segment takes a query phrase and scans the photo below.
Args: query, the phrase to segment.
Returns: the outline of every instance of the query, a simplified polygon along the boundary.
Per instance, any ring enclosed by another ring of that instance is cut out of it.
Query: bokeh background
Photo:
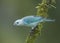
[[[28,15],[36,15],[36,10],[38,9],[34,8],[38,5],[39,2],[40,4],[41,0],[0,0],[0,43],[25,43],[26,37],[28,36],[29,32],[31,29],[32,28],[27,27],[23,27],[13,26],[13,22],[17,19],[21,18]],[[50,22],[44,24],[44,26],[42,30],[41,36],[38,37],[35,43],[60,43],[60,0],[55,1],[57,2],[56,6],[57,8],[56,9],[52,8],[50,9],[49,14],[49,18],[57,19],[56,20],[56,21],[52,23],[48,23]]]

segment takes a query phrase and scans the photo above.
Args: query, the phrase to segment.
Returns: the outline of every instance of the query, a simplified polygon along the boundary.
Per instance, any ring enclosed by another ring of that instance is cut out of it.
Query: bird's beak
[[[15,26],[16,24],[14,21],[13,25]]]

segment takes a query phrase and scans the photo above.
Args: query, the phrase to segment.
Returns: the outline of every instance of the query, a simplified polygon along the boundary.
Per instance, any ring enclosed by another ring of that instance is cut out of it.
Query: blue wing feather
[[[25,23],[29,24],[32,23],[40,21],[42,18],[43,17],[33,16],[27,16],[23,18]]]

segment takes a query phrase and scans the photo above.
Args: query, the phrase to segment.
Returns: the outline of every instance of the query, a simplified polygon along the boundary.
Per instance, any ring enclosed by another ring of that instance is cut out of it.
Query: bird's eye
[[[16,23],[19,24],[19,22]]]

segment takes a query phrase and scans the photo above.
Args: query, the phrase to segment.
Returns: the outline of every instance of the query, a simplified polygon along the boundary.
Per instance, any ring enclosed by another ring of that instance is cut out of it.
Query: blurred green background
[[[17,19],[21,18],[28,15],[35,15],[36,14],[36,10],[38,9],[34,8],[37,6],[40,1],[41,3],[41,0],[0,0],[0,43],[25,43],[26,38],[29,33],[29,31],[32,29],[28,27],[21,27],[13,26],[13,22]],[[60,0],[57,0],[57,6],[56,4],[57,8],[55,10],[54,8],[50,9],[49,16],[51,18],[55,19],[57,20],[53,23],[45,23],[43,28],[42,31],[41,36],[38,37],[35,43],[60,43]]]

